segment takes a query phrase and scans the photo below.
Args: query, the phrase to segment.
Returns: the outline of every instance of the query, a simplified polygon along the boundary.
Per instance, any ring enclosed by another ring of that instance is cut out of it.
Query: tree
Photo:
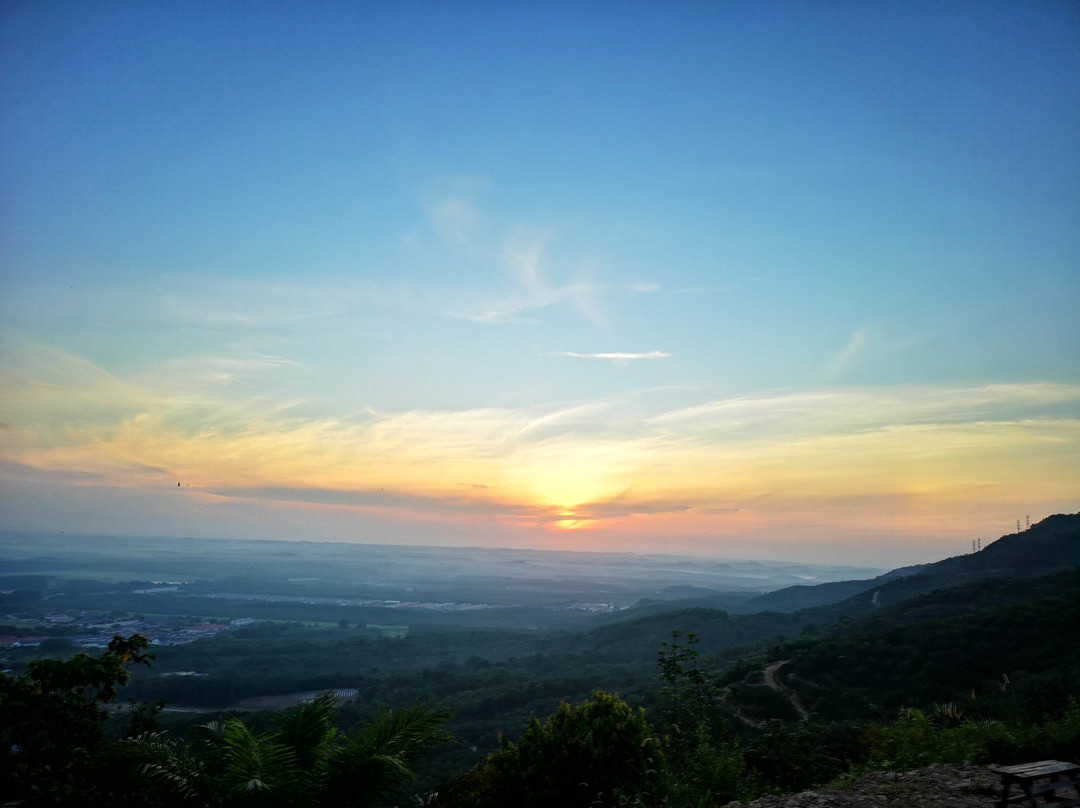
[[[131,676],[130,667],[152,661],[146,638],[137,635],[127,638],[116,636],[99,658],[80,653],[67,660],[42,659],[31,662],[22,677],[0,675],[0,800],[21,806],[142,804],[160,806],[357,806],[376,808],[402,787],[416,782],[412,757],[451,738],[442,728],[449,714],[426,703],[398,710],[383,709],[351,734],[340,735],[333,723],[337,698],[330,692],[277,713],[271,729],[257,734],[242,720],[234,717],[195,728],[189,741],[156,731],[152,716],[161,705],[134,707],[129,727],[140,730],[137,735],[107,743],[103,726],[111,703]]]
[[[675,804],[724,804],[746,794],[746,766],[742,751],[728,735],[727,723],[723,717],[721,697],[709,661],[701,659],[697,647],[701,639],[694,633],[687,633],[686,644],[680,643],[681,632],[673,629],[671,642],[662,642],[658,660],[663,692],[667,699],[662,722],[668,737],[669,763],[672,776],[672,797]]]
[[[95,770],[106,750],[104,724],[108,714],[106,706],[116,698],[119,690],[132,677],[129,668],[135,665],[149,665],[155,655],[146,651],[150,641],[138,634],[126,638],[116,635],[101,655],[95,658],[81,652],[67,660],[39,659],[29,663],[24,674],[17,677],[0,674],[0,780],[8,784],[7,800],[28,805],[40,805],[68,801],[77,795],[83,803],[91,803],[100,790]]]
[[[681,631],[672,630],[672,643],[662,642],[658,660],[663,692],[669,701],[666,717],[674,734],[693,738],[697,733],[697,728],[703,725],[709,735],[722,736],[726,728],[721,709],[719,692],[713,681],[714,677],[709,661],[701,659],[697,648],[701,638],[695,633],[688,633],[685,645],[680,643]]]
[[[238,717],[195,727],[193,745],[156,735],[141,738],[133,750],[140,763],[139,774],[161,793],[187,795],[182,805],[343,806],[374,808],[417,780],[411,759],[431,747],[452,740],[442,727],[450,714],[427,703],[399,709],[380,709],[373,719],[349,734],[339,734],[332,722],[336,705],[335,695],[330,691],[309,702],[297,704],[276,714],[273,729],[257,734]]]
[[[534,716],[516,745],[502,738],[502,748],[459,784],[449,804],[488,806],[516,805],[525,808],[558,805],[564,808],[640,805],[662,793],[665,786],[665,762],[661,739],[652,733],[642,708],[632,708],[616,695],[597,691],[588,702],[576,705],[564,702],[542,725]]]
[[[345,736],[342,743],[333,747],[326,759],[328,804],[339,806],[373,806],[405,785],[415,784],[417,777],[411,765],[412,758],[433,746],[449,742],[453,739],[442,727],[450,716],[447,710],[435,707],[429,703],[421,703],[409,708],[389,709],[381,708],[370,722],[363,724],[357,731]]]

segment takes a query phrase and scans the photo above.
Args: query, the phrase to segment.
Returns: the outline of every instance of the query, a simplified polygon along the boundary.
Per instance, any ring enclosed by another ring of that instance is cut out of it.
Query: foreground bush
[[[120,688],[130,678],[129,666],[150,663],[147,640],[136,634],[130,638],[116,637],[97,659],[81,653],[67,660],[42,659],[30,663],[22,677],[0,676],[0,800],[28,808],[47,805],[108,806],[121,805],[185,806],[279,806],[376,808],[387,803],[417,782],[411,761],[431,747],[451,740],[443,728],[448,712],[425,703],[402,709],[383,709],[348,733],[339,733],[333,723],[336,703],[332,692],[276,713],[271,730],[257,732],[237,717],[192,728],[190,739],[176,738],[149,725],[147,709],[129,712],[129,732],[120,740],[108,741],[103,727]]]
[[[1022,719],[996,720],[974,716],[966,717],[953,705],[942,705],[928,712],[915,709],[904,710],[899,721],[891,725],[877,725],[869,729],[872,764],[883,768],[911,768],[938,763],[960,764],[965,762],[1010,764],[1042,759],[1080,760],[1080,704],[1073,700],[1060,716],[1041,723],[1032,723]]]
[[[96,793],[95,782],[106,746],[104,726],[108,715],[108,705],[115,700],[120,689],[131,677],[130,666],[150,664],[154,654],[146,652],[150,642],[139,634],[128,638],[115,636],[105,651],[95,658],[81,652],[66,660],[42,659],[31,661],[22,676],[0,675],[0,782],[4,784],[4,802],[20,802],[25,805],[73,803]]]
[[[502,739],[502,749],[467,776],[454,783],[438,804],[490,808],[512,805],[522,808],[581,808],[657,804],[666,786],[664,753],[661,739],[653,734],[641,708],[634,709],[616,695],[596,692],[590,701],[577,705],[564,703],[543,723],[533,717],[517,744]]]

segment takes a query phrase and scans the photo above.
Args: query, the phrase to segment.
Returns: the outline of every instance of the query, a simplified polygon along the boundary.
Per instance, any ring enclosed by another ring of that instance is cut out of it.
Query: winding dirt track
[[[764,668],[763,674],[764,684],[768,687],[784,696],[796,711],[802,721],[810,720],[810,713],[801,702],[796,694],[778,680],[777,673],[784,665],[788,664],[791,660],[784,660],[772,663]]]

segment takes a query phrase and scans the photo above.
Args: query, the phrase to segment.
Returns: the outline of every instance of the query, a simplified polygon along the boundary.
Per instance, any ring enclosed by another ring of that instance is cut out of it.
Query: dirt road
[[[796,694],[777,679],[777,672],[785,665],[791,661],[789,659],[769,664],[763,671],[764,684],[771,689],[781,694],[788,700],[803,722],[810,719],[810,714],[801,702]]]

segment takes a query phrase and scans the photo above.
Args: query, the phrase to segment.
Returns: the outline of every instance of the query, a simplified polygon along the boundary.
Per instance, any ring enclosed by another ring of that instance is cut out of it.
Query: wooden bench
[[[1067,808],[1071,806],[1080,806],[1080,765],[1056,760],[1045,760],[1025,764],[993,768],[993,771],[1001,775],[1003,792],[999,808],[1007,808],[1008,804],[1026,801],[1034,808],[1051,804],[1055,808]],[[1056,793],[1057,789],[1071,787],[1074,797]],[[1009,796],[1013,785],[1019,786],[1021,792],[1014,796]],[[1037,801],[1036,797],[1042,797],[1042,802]]]

